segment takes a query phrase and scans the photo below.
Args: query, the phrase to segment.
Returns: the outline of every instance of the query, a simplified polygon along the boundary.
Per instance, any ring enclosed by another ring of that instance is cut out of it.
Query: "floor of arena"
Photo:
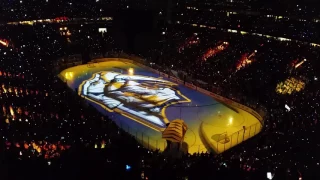
[[[241,109],[224,102],[219,101],[209,96],[180,84],[177,84],[164,77],[149,70],[141,67],[129,61],[120,59],[104,59],[96,63],[72,67],[65,70],[60,73],[60,77],[67,82],[68,86],[85,98],[96,108],[101,112],[112,118],[120,127],[134,136],[147,147],[162,150],[166,149],[166,142],[162,137],[162,132],[170,121],[177,119],[183,119],[188,127],[184,140],[187,145],[189,153],[212,151],[216,153],[221,153],[257,134],[261,131],[262,127],[258,119],[249,113]]]

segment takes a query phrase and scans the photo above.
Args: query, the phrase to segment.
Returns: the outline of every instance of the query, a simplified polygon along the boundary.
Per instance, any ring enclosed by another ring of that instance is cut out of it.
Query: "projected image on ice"
[[[137,75],[133,75],[133,70],[129,69],[129,74],[123,74],[120,72],[106,71],[95,73],[92,78],[83,82],[79,88],[79,94],[84,96],[89,99],[105,106],[107,110],[111,112],[115,111],[124,115],[141,123],[151,125],[157,129],[161,129],[165,127],[168,122],[164,112],[166,107],[172,104],[187,102],[191,102],[177,90],[178,86],[174,83],[160,78],[150,77]]]
[[[66,69],[60,73],[60,78],[67,83],[70,88],[78,92],[79,95],[88,101],[88,105],[92,106],[104,115],[108,116],[118,127],[130,134],[145,147],[151,149],[158,149],[162,151],[166,150],[168,146],[166,136],[175,131],[170,130],[168,134],[164,133],[168,130],[170,124],[173,125],[178,121],[186,127],[184,131],[184,136],[176,133],[172,136],[175,140],[180,137],[184,149],[191,153],[204,152],[208,151],[217,153],[221,153],[233,147],[254,136],[261,131],[262,127],[260,122],[261,118],[258,114],[248,107],[242,105],[209,91],[202,89],[175,77],[147,67],[131,60],[119,58],[103,58],[90,63],[76,66]]]

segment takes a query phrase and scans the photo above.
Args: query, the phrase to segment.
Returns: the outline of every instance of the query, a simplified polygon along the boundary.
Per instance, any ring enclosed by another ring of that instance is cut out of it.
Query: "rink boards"
[[[148,148],[164,150],[166,147],[166,142],[162,138],[161,132],[165,129],[166,124],[173,120],[178,119],[184,120],[188,127],[184,140],[188,147],[189,153],[212,151],[218,153],[223,152],[255,135],[261,131],[262,127],[261,123],[262,119],[260,115],[253,110],[247,107],[213,93],[184,82],[177,78],[170,76],[129,60],[116,58],[110,58],[108,59],[101,59],[95,63],[68,68],[60,73],[60,78],[67,82],[68,86],[74,90],[102,113],[107,115],[121,128],[136,137],[138,141]]]

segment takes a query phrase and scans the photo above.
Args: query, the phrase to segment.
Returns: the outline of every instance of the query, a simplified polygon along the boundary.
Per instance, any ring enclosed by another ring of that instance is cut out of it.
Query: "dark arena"
[[[320,180],[320,104],[319,84],[320,70],[320,21],[319,4],[314,0],[297,1],[277,0],[120,0],[1,0],[0,29],[0,127],[0,180],[40,179],[141,180]]]

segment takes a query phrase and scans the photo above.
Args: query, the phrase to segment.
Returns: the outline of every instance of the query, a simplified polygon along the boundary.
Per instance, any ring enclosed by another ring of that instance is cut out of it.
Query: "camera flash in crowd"
[[[285,107],[289,113],[291,110],[291,108],[286,104],[285,103]]]

